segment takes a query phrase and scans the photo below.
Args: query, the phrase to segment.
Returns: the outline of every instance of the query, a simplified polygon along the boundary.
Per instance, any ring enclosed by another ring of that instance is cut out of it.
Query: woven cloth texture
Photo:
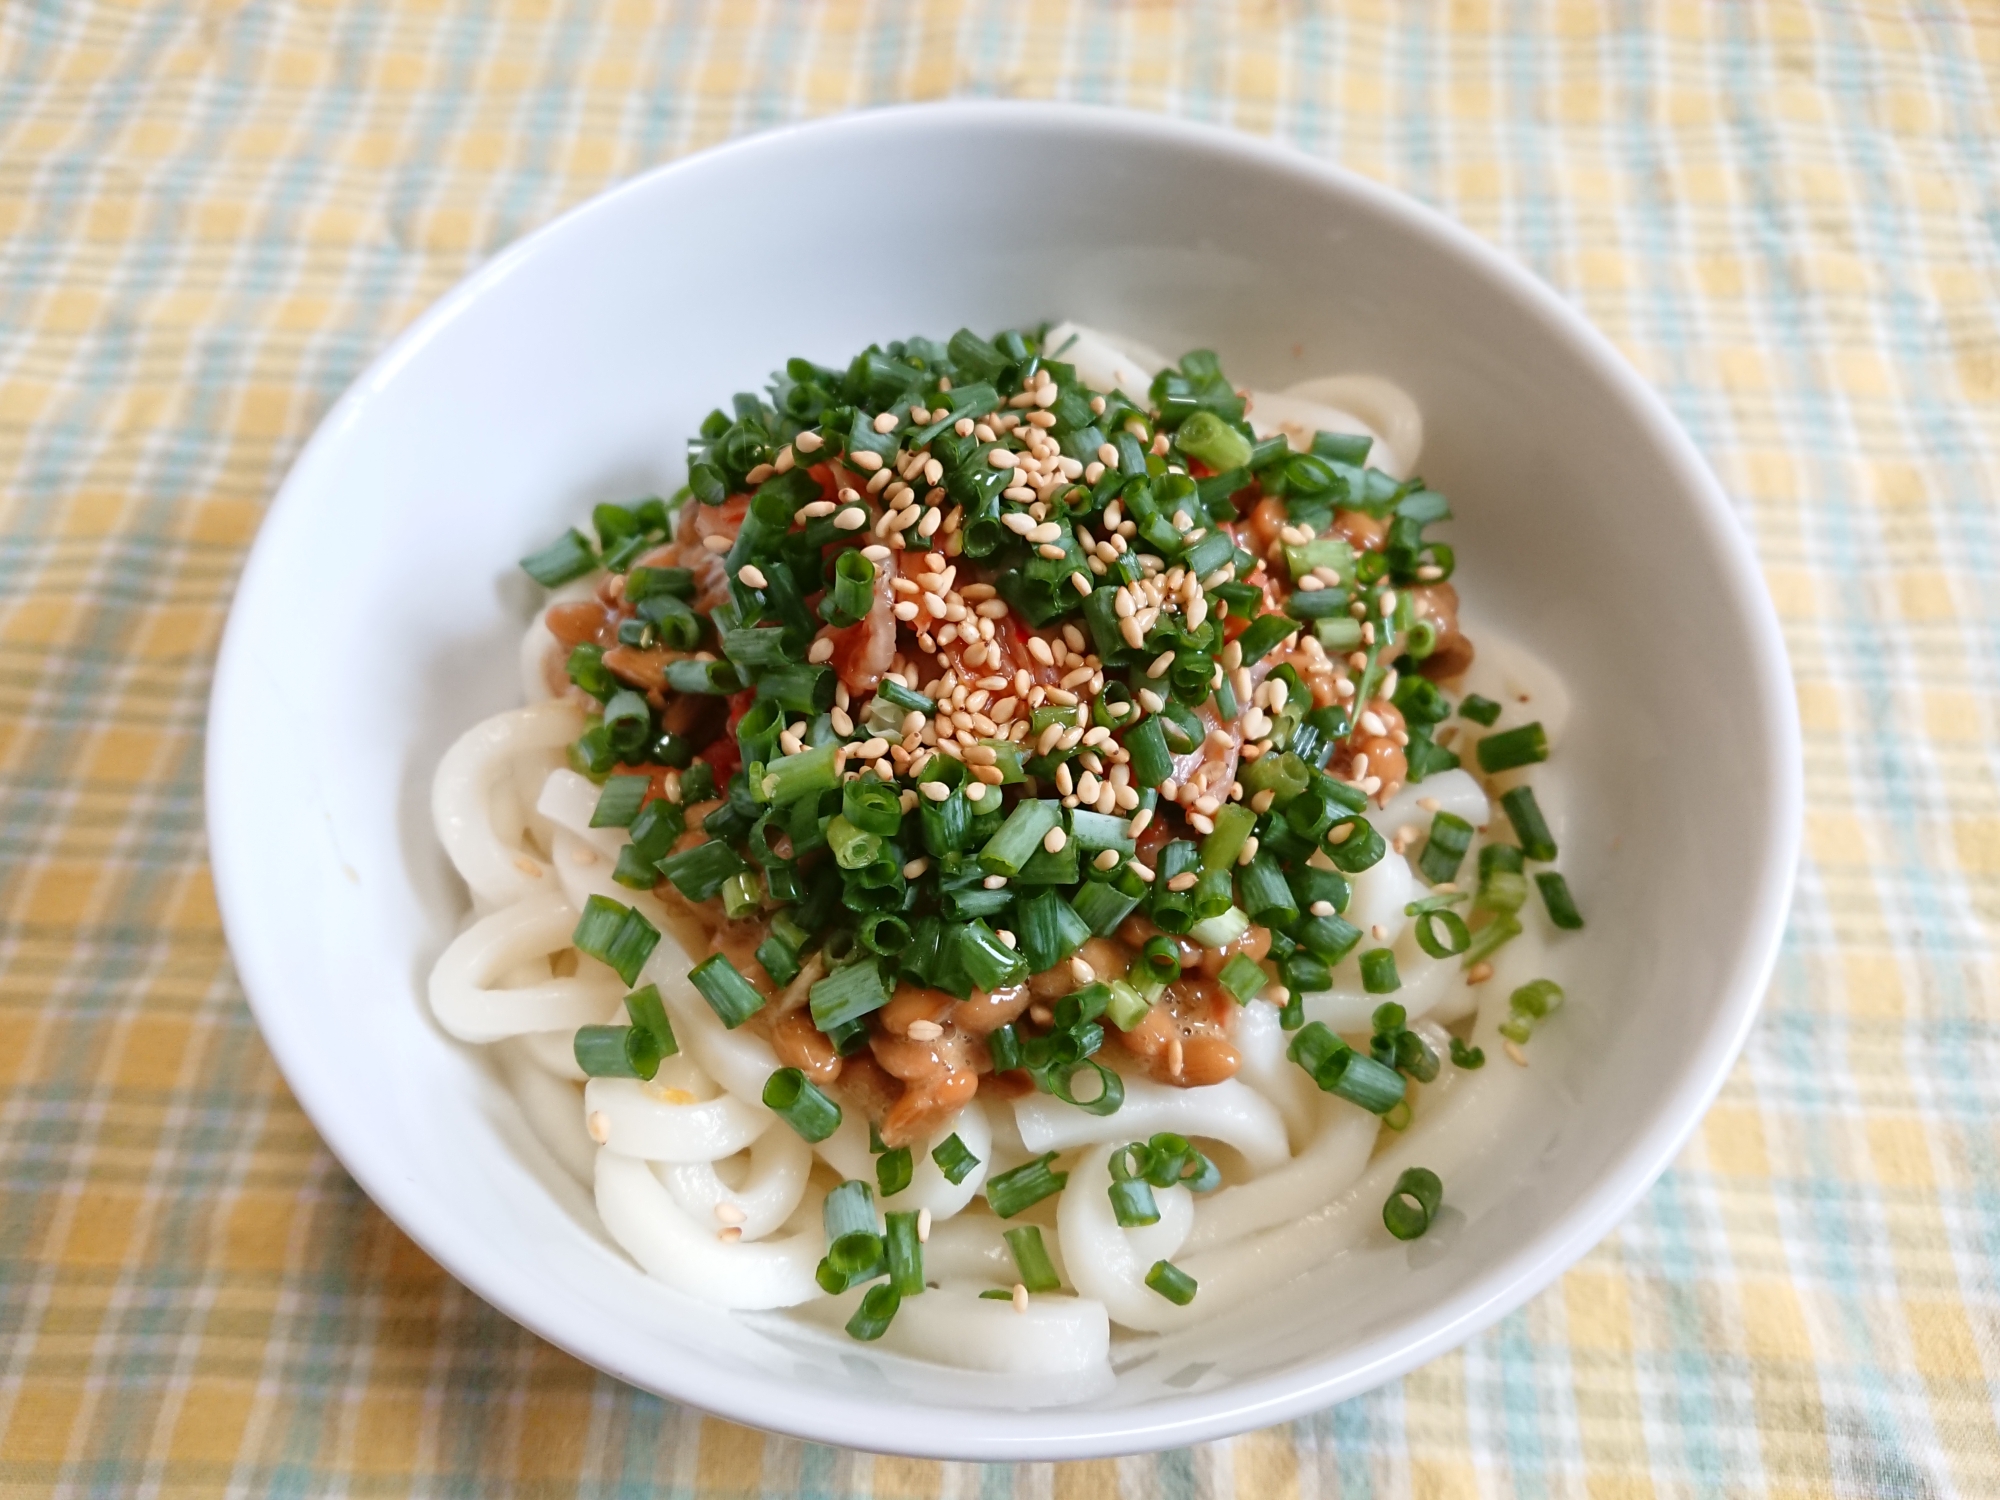
[[[118,5],[17,1],[0,9],[0,1165],[0,1492],[15,1494],[930,1496],[2000,1496],[1999,800],[1995,791],[2000,639],[2000,15],[1986,3],[1705,4],[1695,0],[1200,0],[854,0],[655,4],[642,0],[260,0]],[[219,931],[201,824],[203,713],[220,626],[262,509],[313,425],[376,350],[482,258],[621,176],[750,130],[872,104],[956,95],[1067,98],[1167,111],[1285,140],[1433,203],[1516,257],[1584,310],[1667,399],[1713,462],[1758,550],[1788,638],[1805,728],[1808,838],[1795,910],[1760,1024],[1710,1116],[1668,1174],[1615,1233],[1545,1294],[1467,1346],[1364,1398],[1236,1441],[1118,1462],[984,1467],[891,1460],[766,1437],[632,1391],[553,1350],[465,1292],[385,1221],[336,1165],[290,1098],[252,1024]]]

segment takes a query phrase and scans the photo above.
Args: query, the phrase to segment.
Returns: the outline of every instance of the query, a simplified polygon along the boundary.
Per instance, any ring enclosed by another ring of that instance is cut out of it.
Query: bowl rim
[[[749,1426],[834,1445],[934,1458],[1021,1461],[1102,1457],[1192,1444],[1290,1420],[1378,1386],[1455,1347],[1526,1302],[1602,1239],[1659,1177],[1702,1118],[1745,1043],[1773,970],[1788,914],[1803,832],[1801,733],[1781,629],[1748,536],[1699,451],[1661,398],[1578,310],[1502,251],[1439,212],[1380,183],[1281,143],[1226,129],[1104,105],[970,100],[889,106],[779,126],[666,163],[614,185],[531,232],[463,279],[370,362],[325,416],[281,482],[248,555],[221,643],[209,706],[204,801],[217,906],[250,1008],[281,1072],[323,1141],[378,1207],[456,1279],[539,1336],[624,1382]],[[1721,1006],[1688,1053],[1677,1083],[1621,1161],[1510,1257],[1484,1267],[1401,1329],[1316,1363],[1138,1407],[1025,1412],[925,1406],[921,1423],[895,1422],[905,1405],[695,1366],[640,1371],[623,1344],[555,1323],[512,1287],[429,1206],[411,1178],[344,1151],[338,1123],[349,1102],[287,1019],[285,974],[263,964],[259,945],[247,941],[257,861],[241,857],[254,816],[230,799],[239,723],[254,711],[250,629],[240,605],[306,501],[301,494],[394,376],[489,291],[547,248],[629,198],[729,160],[783,151],[799,134],[867,136],[967,123],[989,129],[1056,130],[1199,149],[1337,193],[1465,260],[1556,334],[1649,432],[1710,551],[1724,561],[1723,584],[1744,621],[1772,798],[1749,846],[1763,862]],[[774,1390],[800,1398],[772,1402]]]

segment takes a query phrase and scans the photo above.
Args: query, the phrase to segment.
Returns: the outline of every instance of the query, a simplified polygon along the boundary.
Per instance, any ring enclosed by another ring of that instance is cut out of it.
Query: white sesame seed
[[[917,1236],[920,1243],[927,1243],[932,1228],[932,1217],[931,1210],[927,1207],[922,1207],[918,1213]]]
[[[995,448],[988,451],[987,458],[989,465],[997,469],[1011,469],[1017,467],[1019,461],[1017,455],[1011,451],[1003,448]]]
[[[1503,1049],[1508,1058],[1518,1066],[1525,1068],[1528,1066],[1528,1059],[1523,1049],[1515,1042],[1509,1040],[1504,1043]],[[1021,1299],[1017,1296],[1017,1311]]]
[[[1179,892],[1193,888],[1198,882],[1198,875],[1191,871],[1185,871],[1171,878],[1167,883],[1168,891]]]
[[[1012,1290],[1012,1305],[1016,1314],[1025,1314],[1029,1306],[1029,1292],[1023,1283],[1016,1283]]]
[[[1043,848],[1051,854],[1060,853],[1067,843],[1067,838],[1061,826],[1050,828],[1042,842]]]
[[[740,1206],[732,1202],[725,1201],[716,1204],[713,1211],[716,1219],[726,1225],[740,1225],[746,1221],[747,1215]]]
[[[594,1110],[588,1116],[586,1122],[587,1131],[593,1141],[600,1145],[607,1143],[610,1137],[611,1125],[609,1116],[603,1110]]]
[[[839,529],[849,531],[859,529],[867,523],[867,512],[861,508],[849,506],[834,516],[834,524]]]
[[[730,538],[718,535],[709,535],[703,539],[703,547],[711,553],[720,554],[728,551],[733,544]]]
[[[768,587],[768,583],[763,573],[753,565],[745,564],[738,572],[738,580],[749,588],[761,590]]]
[[[943,1035],[943,1027],[934,1020],[920,1019],[909,1024],[906,1034],[913,1041],[935,1041]]]

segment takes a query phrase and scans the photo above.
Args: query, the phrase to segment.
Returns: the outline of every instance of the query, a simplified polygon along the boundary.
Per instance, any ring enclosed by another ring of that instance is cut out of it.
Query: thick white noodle
[[[1268,435],[1259,417],[1272,422],[1272,430],[1283,430],[1296,448],[1309,448],[1315,430],[1364,433],[1375,439],[1366,462],[1400,480],[1416,474],[1423,448],[1423,418],[1417,404],[1401,387],[1381,377],[1362,373],[1311,378],[1288,387],[1277,399],[1285,405],[1282,415],[1273,410],[1273,398],[1252,391],[1246,415],[1260,435]]]
[[[1073,365],[1081,383],[1101,392],[1120,390],[1142,408],[1150,403],[1150,386],[1154,374],[1168,362],[1165,357],[1140,342],[1122,337],[1114,337],[1066,320],[1050,330],[1046,344],[1056,360]]]
[[[683,1209],[646,1161],[605,1150],[598,1152],[595,1168],[595,1200],[608,1233],[647,1273],[685,1293],[726,1308],[750,1310],[794,1306],[823,1296],[813,1275],[824,1248],[824,1237],[808,1192],[794,1232],[781,1238],[728,1242],[718,1238],[716,1221],[701,1223]]]
[[[535,804],[536,810],[556,826],[565,830],[614,863],[630,835],[617,828],[592,828],[590,824],[601,790],[586,778],[566,767],[550,771],[542,784]]]
[[[1118,1230],[1108,1203],[1108,1149],[1095,1152],[1072,1173],[1058,1214],[1064,1227],[1064,1248],[1080,1289],[1104,1299],[1115,1322],[1144,1331],[1166,1332],[1226,1314],[1338,1255],[1371,1234],[1382,1235],[1379,1211],[1398,1175],[1409,1167],[1423,1164],[1448,1182],[1468,1180],[1487,1156],[1506,1147],[1499,1130],[1527,1075],[1523,1069],[1490,1065],[1456,1082],[1423,1129],[1413,1127],[1371,1160],[1367,1170],[1332,1200],[1264,1232],[1220,1247],[1178,1256],[1175,1263],[1199,1284],[1198,1298],[1184,1309],[1150,1293],[1150,1304],[1134,1298],[1130,1308],[1097,1285],[1078,1257],[1084,1253],[1104,1256],[1126,1276],[1142,1250],[1120,1259],[1107,1234],[1141,1235],[1150,1232]],[[1074,1241],[1068,1232],[1073,1213],[1080,1230]]]
[[[1335,1197],[1365,1170],[1381,1127],[1377,1117],[1336,1096],[1320,1095],[1319,1130],[1304,1150],[1284,1165],[1247,1182],[1226,1187],[1196,1199],[1195,1225],[1182,1249],[1194,1252],[1234,1243],[1258,1231],[1289,1221]]]
[[[579,914],[553,889],[487,915],[458,936],[439,959],[429,979],[429,997],[433,1012],[447,1032],[465,1042],[490,1042],[527,1032],[572,1031],[579,1026],[601,1022],[619,1005],[625,990],[614,974],[594,960],[580,959],[578,974],[517,988],[497,988],[497,977],[520,964],[567,948]]]
[[[1393,838],[1400,828],[1413,825],[1426,836],[1436,813],[1445,812],[1461,817],[1477,829],[1487,826],[1491,813],[1489,801],[1479,782],[1463,769],[1454,769],[1428,776],[1423,782],[1407,783],[1384,807],[1371,806],[1364,814],[1385,838]],[[1432,802],[1436,806],[1420,807],[1418,802]]]
[[[761,1133],[749,1147],[740,1182],[732,1186],[717,1167],[732,1164],[704,1162],[659,1165],[655,1171],[683,1211],[699,1223],[713,1223],[719,1228],[733,1221],[745,1242],[761,1240],[782,1226],[797,1209],[807,1185],[813,1157],[812,1149],[792,1129],[772,1128]],[[714,1214],[717,1206],[732,1205],[743,1217],[725,1221]]]
[[[574,1057],[574,1031],[524,1032],[511,1039],[507,1046],[533,1061],[542,1071],[554,1077],[580,1084],[587,1078]],[[599,1022],[610,1023],[622,1022],[626,1017],[622,1004],[616,1004],[599,1017]],[[543,974],[548,974],[545,962],[542,966]]]
[[[1087,1297],[1044,1294],[1031,1297],[1025,1312],[1017,1312],[1011,1302],[980,1298],[977,1288],[947,1284],[903,1300],[881,1346],[895,1353],[965,1369],[1017,1375],[1054,1376],[1101,1369],[1108,1365],[1110,1330],[1105,1305]]]
[[[911,1212],[928,1209],[934,1221],[942,1221],[960,1213],[982,1189],[988,1176],[992,1153],[992,1130],[985,1101],[976,1098],[937,1128],[933,1136],[911,1147],[914,1169],[910,1185],[897,1194],[878,1200],[883,1211]],[[816,1147],[817,1153],[845,1178],[875,1181],[875,1158],[869,1150],[868,1124],[856,1111],[848,1111],[834,1134]],[[959,1184],[950,1183],[930,1155],[935,1146],[954,1133],[979,1162]]]
[[[1370,946],[1394,941],[1408,923],[1405,906],[1425,893],[1405,857],[1389,851],[1370,868],[1350,877],[1352,895],[1345,919],[1370,935]],[[1380,936],[1373,932],[1378,926],[1384,930]]]
[[[635,1079],[592,1078],[585,1088],[584,1105],[586,1118],[601,1114],[602,1148],[617,1155],[664,1162],[712,1162],[744,1150],[775,1123],[776,1115],[725,1094],[706,1101],[682,1103],[660,1098],[650,1086]]]
[[[1080,1294],[1103,1303],[1112,1321],[1127,1328],[1150,1333],[1172,1325],[1160,1311],[1177,1312],[1176,1306],[1144,1284],[1144,1277],[1157,1260],[1174,1258],[1186,1240],[1194,1220],[1192,1196],[1184,1186],[1153,1190],[1160,1217],[1155,1224],[1129,1230],[1118,1225],[1109,1198],[1111,1145],[1091,1148],[1072,1168],[1057,1210],[1058,1231],[1066,1264]]]
[[[641,977],[657,984],[681,1048],[719,1087],[742,1102],[760,1109],[763,1088],[780,1064],[768,1040],[752,1031],[727,1029],[688,979],[689,963],[670,933],[665,933]]]
[[[982,1287],[1010,1288],[1019,1277],[1019,1269],[1004,1238],[1005,1231],[1032,1220],[1033,1212],[1011,1221],[1002,1220],[981,1208],[935,1224],[923,1250],[927,1278],[943,1283],[973,1282]],[[1058,1235],[1044,1234],[1045,1248],[1060,1279],[1073,1285],[1063,1260]]]
[[[563,1170],[586,1188],[591,1185],[596,1148],[584,1128],[581,1090],[573,1083],[544,1070],[530,1046],[534,1033],[501,1041],[496,1049],[504,1078],[534,1132]]]
[[[1371,1031],[1373,1011],[1387,1000],[1403,1006],[1409,1019],[1427,1016],[1456,997],[1456,991],[1464,988],[1461,961],[1455,957],[1434,959],[1418,946],[1412,922],[1389,944],[1396,957],[1401,987],[1387,995],[1370,993],[1363,988],[1357,961],[1351,957],[1335,969],[1332,985],[1326,990],[1304,993],[1301,1004],[1307,1021],[1318,1021],[1344,1036],[1366,1035]]]
[[[1266,1001],[1255,998],[1237,1013],[1231,1039],[1241,1059],[1237,1076],[1273,1103],[1283,1117],[1294,1152],[1300,1151],[1318,1134],[1320,1092],[1309,1076],[1285,1055],[1292,1036],[1283,1030],[1279,1009]]]
[[[1268,1171],[1288,1160],[1285,1124],[1276,1107],[1250,1086],[1235,1078],[1207,1086],[1183,1088],[1160,1084],[1140,1076],[1125,1076],[1125,1099],[1117,1112],[1108,1116],[1091,1115],[1050,1095],[1033,1094],[1016,1101],[1013,1112],[1024,1144],[1033,1154],[1099,1143],[1124,1143],[1167,1130],[1194,1139],[1221,1141],[1239,1151],[1255,1172]]]
[[[548,869],[521,839],[525,828],[511,819],[506,827],[494,823],[494,797],[503,777],[511,779],[516,757],[561,749],[582,733],[582,714],[573,704],[552,700],[493,716],[466,732],[445,754],[433,783],[432,812],[438,836],[456,869],[472,890],[477,910],[508,906],[549,887]]]

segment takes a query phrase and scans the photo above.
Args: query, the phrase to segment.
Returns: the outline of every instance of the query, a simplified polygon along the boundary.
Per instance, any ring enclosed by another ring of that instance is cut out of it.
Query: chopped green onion
[[[1061,1285],[1045,1246],[1040,1228],[1031,1224],[1004,1231],[1004,1238],[1013,1256],[1019,1275],[1019,1283],[1032,1293],[1058,1291]]]
[[[781,1117],[808,1143],[817,1143],[830,1137],[838,1127],[842,1117],[840,1107],[817,1088],[799,1068],[786,1067],[773,1072],[762,1090],[762,1102]]]
[[[629,827],[638,815],[651,787],[651,777],[647,775],[614,774],[605,780],[589,823],[590,827]]]
[[[576,1031],[573,1041],[573,1053],[578,1067],[589,1077],[631,1078],[649,1080],[656,1075],[662,1055],[653,1033],[636,1026],[586,1025]]]
[[[1268,928],[1287,928],[1299,918],[1300,910],[1284,872],[1275,862],[1261,853],[1237,872],[1236,882],[1238,900],[1254,924]]]
[[[1483,1049],[1478,1047],[1470,1047],[1461,1039],[1454,1036],[1450,1042],[1450,1058],[1454,1065],[1465,1070],[1476,1070],[1484,1065],[1486,1059]]]
[[[1487,727],[1496,722],[1502,710],[1502,704],[1477,694],[1466,696],[1459,704],[1458,712],[1461,717]]]
[[[1050,1165],[1058,1154],[1050,1151],[1021,1166],[988,1179],[985,1190],[989,1205],[1000,1218],[1010,1218],[1041,1200],[1061,1191],[1067,1181],[1068,1173],[1050,1171]]]
[[[915,1211],[886,1213],[885,1218],[885,1246],[890,1279],[889,1286],[900,1296],[918,1295],[925,1290],[923,1270],[923,1250],[918,1231],[920,1214]]]
[[[1461,954],[1471,946],[1471,935],[1465,921],[1454,912],[1447,910],[1428,910],[1415,915],[1415,935],[1420,948],[1432,958],[1441,959]]]
[[[1046,1074],[1049,1091],[1057,1098],[1092,1115],[1101,1117],[1115,1114],[1122,1106],[1125,1095],[1124,1080],[1119,1074],[1094,1058],[1086,1058],[1073,1064],[1052,1066]],[[1074,1080],[1087,1071],[1094,1073],[1098,1082],[1097,1091],[1088,1097],[1078,1097],[1073,1088]],[[1101,1040],[1101,1028],[1093,1026],[1087,1029]]]
[[[892,679],[885,678],[877,687],[877,695],[892,705],[907,712],[914,711],[928,716],[934,713],[936,706],[933,700]]]
[[[1557,847],[1531,787],[1525,785],[1511,790],[1501,797],[1501,805],[1514,829],[1523,854],[1528,858],[1544,862],[1557,858]]]
[[[845,1326],[846,1333],[858,1341],[872,1341],[880,1338],[887,1330],[900,1306],[901,1296],[893,1284],[885,1283],[870,1288]]]
[[[882,1198],[886,1200],[907,1188],[913,1179],[913,1158],[909,1147],[901,1147],[878,1155],[875,1165],[878,1188]]]
[[[1216,949],[1226,947],[1240,939],[1250,926],[1250,918],[1240,909],[1230,904],[1221,914],[1200,920],[1190,928],[1188,936],[1205,948]],[[1225,872],[1214,872],[1227,879]],[[1201,893],[1198,885],[1196,894]]]
[[[1174,435],[1175,447],[1219,473],[1246,466],[1251,458],[1252,443],[1217,415],[1207,410],[1197,410],[1182,423]]]
[[[1151,1185],[1142,1177],[1116,1178],[1114,1173],[1114,1179],[1107,1189],[1117,1223],[1124,1228],[1142,1227],[1159,1222],[1160,1213]],[[1115,1164],[1123,1153],[1115,1153],[1113,1159]]]
[[[1150,1009],[1150,1002],[1129,983],[1123,980],[1113,980],[1110,985],[1111,997],[1107,1005],[1106,1018],[1121,1030],[1130,1030],[1142,1020]]]
[[[609,965],[629,987],[635,984],[639,973],[661,938],[659,931],[637,910],[599,895],[590,895],[572,937],[572,943],[580,951]]]
[[[1549,871],[1537,873],[1534,877],[1551,921],[1558,928],[1568,930],[1582,929],[1584,923],[1562,873]]]
[[[1017,914],[1018,953],[1031,974],[1044,972],[1077,951],[1092,935],[1092,927],[1072,906],[1053,891],[1045,892],[1020,904]]]
[[[725,954],[717,953],[695,966],[688,977],[726,1027],[732,1029],[739,1027],[765,1005],[765,998],[740,972]]]
[[[1241,664],[1246,668],[1259,660],[1281,641],[1299,630],[1299,621],[1282,614],[1261,614],[1236,639],[1241,651]]]
[[[1416,1239],[1426,1232],[1441,1205],[1443,1185],[1437,1175],[1426,1168],[1413,1168],[1401,1173],[1383,1209],[1383,1221],[1390,1234],[1403,1241]]]
[[[1450,812],[1441,811],[1436,814],[1423,852],[1418,861],[1419,872],[1429,884],[1438,885],[1454,881],[1474,834],[1474,829],[1468,821]]]
[[[1241,1004],[1246,1004],[1262,992],[1269,981],[1264,969],[1246,953],[1240,952],[1231,957],[1218,976],[1218,982]]]
[[[1165,741],[1161,720],[1157,717],[1148,717],[1125,735],[1124,745],[1130,757],[1134,784],[1143,788],[1152,788],[1172,776],[1172,759]]]
[[[548,545],[520,561],[520,567],[545,587],[553,588],[589,573],[598,566],[598,559],[589,539],[579,529],[571,528]]]
[[[1163,1259],[1155,1262],[1144,1279],[1147,1286],[1178,1306],[1186,1306],[1194,1300],[1197,1292],[1197,1281],[1168,1260]]]
[[[681,895],[693,902],[705,901],[715,896],[729,878],[749,868],[744,860],[722,839],[713,838],[705,842],[674,854],[660,862],[661,871]]]
[[[957,1134],[953,1133],[931,1151],[931,1157],[947,1180],[954,1185],[960,1184],[980,1163],[980,1159],[969,1150]]]
[[[1393,949],[1379,948],[1362,954],[1359,960],[1364,991],[1373,994],[1391,993],[1400,988],[1401,984]]]
[[[1179,958],[1180,949],[1171,937],[1156,935],[1147,939],[1133,965],[1134,972],[1141,974],[1146,983],[1163,987],[1173,983],[1181,977],[1182,967]]]
[[[1536,721],[1510,730],[1484,737],[1478,743],[1476,752],[1479,765],[1484,772],[1491,774],[1545,761],[1549,753],[1546,735],[1540,722]]]
[[[1493,843],[1481,847],[1478,864],[1479,884],[1474,899],[1475,909],[1512,914],[1524,904],[1527,893],[1526,880],[1522,873],[1523,863],[1522,849],[1512,845]]]
[[[820,615],[834,628],[847,628],[859,623],[870,611],[873,604],[876,570],[873,562],[858,550],[843,551],[834,561],[832,580],[820,605]]]
[[[979,865],[990,873],[1009,877],[1019,874],[1021,869],[1041,846],[1046,835],[1061,823],[1062,805],[1054,801],[1027,799],[1018,803],[1003,825],[984,846],[979,855]]]
[[[1019,981],[1027,976],[1028,968],[1021,954],[1001,941],[986,923],[976,918],[954,929],[958,961],[977,988],[989,992]]]
[[[1561,1006],[1565,998],[1562,988],[1551,980],[1539,979],[1517,988],[1510,997],[1510,1017],[1497,1028],[1501,1035],[1512,1042],[1525,1043],[1533,1031],[1534,1024]]]
[[[669,663],[666,669],[666,685],[675,692],[693,694],[728,695],[741,691],[742,681],[734,666],[727,660],[704,660],[697,658],[683,658]]]
[[[1076,914],[1095,935],[1108,936],[1136,909],[1143,897],[1144,883],[1129,872],[1118,880],[1090,880],[1083,883],[1069,902]],[[1128,879],[1139,891],[1131,891],[1122,882]]]
[[[1130,821],[1127,817],[1099,813],[1086,809],[1078,809],[1071,812],[1068,839],[1082,851],[1094,853],[1109,849],[1129,857],[1134,851],[1134,842],[1129,833]]]
[[[1200,860],[1204,869],[1232,870],[1256,823],[1258,814],[1239,803],[1232,803],[1219,808],[1212,819],[1213,831],[1204,837],[1200,846]]]
[[[1314,1073],[1314,1080],[1322,1090],[1337,1095],[1375,1114],[1384,1114],[1405,1097],[1406,1087],[1403,1077],[1395,1070],[1372,1057],[1343,1045],[1339,1051],[1326,1058]]]
[[[656,985],[649,984],[625,996],[624,1005],[634,1027],[649,1033],[662,1058],[677,1055],[680,1050]]]
[[[809,992],[809,1006],[815,1026],[824,1033],[879,1010],[889,1002],[890,994],[877,961],[868,959],[846,965],[814,983]]]
[[[1496,916],[1493,921],[1473,935],[1472,943],[1462,956],[1462,967],[1468,969],[1488,958],[1507,942],[1521,933],[1523,928],[1517,917],[1508,912]]]
[[[1327,831],[1323,843],[1328,858],[1337,869],[1349,874],[1357,874],[1378,864],[1387,852],[1387,845],[1379,831],[1358,812],[1336,822]]]

